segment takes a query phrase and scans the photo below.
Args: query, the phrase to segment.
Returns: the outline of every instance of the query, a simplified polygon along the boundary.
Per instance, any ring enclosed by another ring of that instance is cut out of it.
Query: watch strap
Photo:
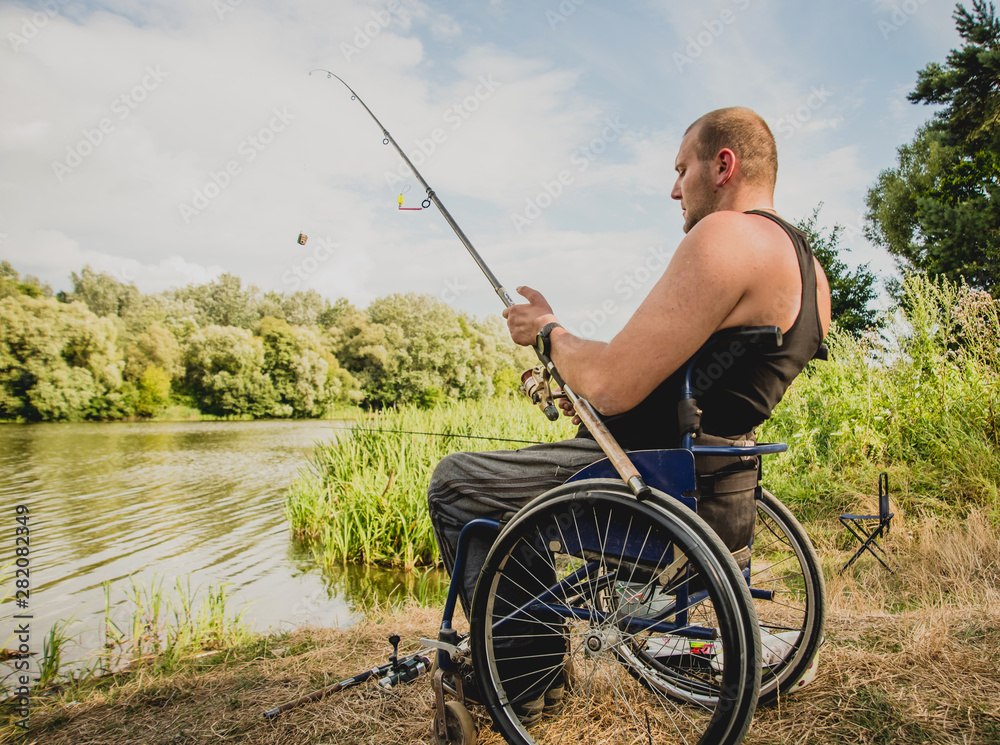
[[[550,333],[556,328],[562,328],[561,324],[555,322],[551,322],[542,327],[542,328],[538,333],[536,338],[538,342],[541,342],[540,347],[543,354],[550,357],[551,350]]]

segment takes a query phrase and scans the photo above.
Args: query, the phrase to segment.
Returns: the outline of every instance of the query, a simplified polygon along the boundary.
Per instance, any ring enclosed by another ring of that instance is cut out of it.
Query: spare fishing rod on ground
[[[522,377],[526,392],[535,404],[539,405],[550,419],[559,415],[552,403],[554,397],[549,388],[549,378],[554,379],[561,389],[561,395],[566,397],[572,403],[577,415],[607,456],[616,470],[638,499],[643,500],[651,495],[651,491],[623,450],[614,439],[593,407],[587,400],[576,395],[565,383],[545,350],[535,346],[535,353],[541,363],[541,370],[528,371]],[[391,144],[424,188],[427,196],[423,203],[431,202],[435,205],[489,281],[507,309],[515,304],[508,292],[501,284],[436,194],[389,132],[355,91],[341,77],[326,69],[316,69],[308,73],[323,72],[330,78],[336,78],[350,91],[352,100],[357,100],[380,128],[383,134],[383,144]]]
[[[380,687],[387,690],[402,684],[410,683],[432,668],[431,657],[437,650],[425,649],[398,660],[398,645],[401,638],[397,635],[391,635],[389,641],[393,647],[393,653],[386,664],[359,673],[351,677],[305,695],[264,712],[263,716],[268,719],[274,719],[278,714],[305,703],[318,700],[329,694],[363,683],[373,678],[377,680]]]

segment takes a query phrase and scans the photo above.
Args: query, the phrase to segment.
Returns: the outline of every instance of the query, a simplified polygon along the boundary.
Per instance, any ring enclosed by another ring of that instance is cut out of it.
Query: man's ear
[[[732,178],[736,171],[737,165],[737,159],[735,154],[730,148],[725,148],[720,150],[716,157],[716,185],[720,187]]]

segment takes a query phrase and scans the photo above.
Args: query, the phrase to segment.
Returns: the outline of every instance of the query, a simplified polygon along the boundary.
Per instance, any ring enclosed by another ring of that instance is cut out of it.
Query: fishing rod
[[[322,72],[327,74],[328,78],[336,78],[352,93],[352,100],[357,100],[364,108],[384,133],[383,144],[391,144],[413,173],[424,188],[427,196],[423,204],[429,207],[431,202],[436,206],[478,265],[492,285],[496,293],[508,308],[514,304],[512,298],[483,260],[475,248],[433,190],[422,176],[406,154],[371,110],[351,87],[344,80],[334,73],[324,69],[313,69],[309,74],[316,72]]]
[[[544,349],[535,347],[535,353],[542,365],[542,370],[536,369],[533,392],[526,391],[534,403],[541,405],[547,416],[558,415],[551,403],[554,394],[542,392],[541,387],[548,389],[548,375],[559,384],[561,391],[559,395],[569,399],[581,421],[605,453],[616,470],[638,499],[642,500],[652,495],[650,490],[635,467],[600,418],[597,412],[587,400],[578,396],[565,384],[552,361]],[[351,98],[361,104],[382,131],[384,144],[391,144],[424,188],[428,200],[436,206],[487,278],[507,309],[514,305],[512,298],[487,265],[431,187],[388,131],[358,94],[339,76],[328,70],[320,68],[309,71],[325,73],[328,78],[335,78],[343,84],[351,94]],[[529,378],[530,371],[521,378]]]
[[[389,689],[412,682],[421,675],[429,672],[432,666],[432,657],[436,650],[432,648],[422,650],[400,659],[398,655],[399,636],[394,634],[388,638],[393,647],[393,653],[386,664],[364,671],[353,676],[312,692],[263,712],[264,719],[273,719],[283,712],[309,702],[318,700],[328,695],[361,684],[375,677],[382,689]]]

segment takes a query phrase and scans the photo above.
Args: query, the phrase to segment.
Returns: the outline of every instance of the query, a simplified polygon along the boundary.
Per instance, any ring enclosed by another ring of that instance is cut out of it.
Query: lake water
[[[324,574],[316,566],[308,549],[293,540],[282,510],[287,488],[305,467],[315,444],[343,435],[346,423],[326,421],[260,421],[252,422],[175,422],[0,425],[0,567],[15,560],[16,505],[29,508],[31,589],[27,610],[14,606],[12,581],[5,577],[4,592],[10,594],[0,609],[0,640],[13,647],[14,614],[31,614],[31,648],[40,652],[44,634],[56,620],[79,619],[68,630],[78,641],[67,653],[68,660],[100,647],[105,613],[104,581],[111,582],[112,618],[122,623],[131,617],[130,589],[160,583],[167,593],[180,577],[201,598],[210,586],[228,582],[232,609],[247,608],[244,618],[257,630],[310,624],[342,628],[358,620],[357,605],[377,594],[380,599],[413,585],[414,576],[354,568]]]

